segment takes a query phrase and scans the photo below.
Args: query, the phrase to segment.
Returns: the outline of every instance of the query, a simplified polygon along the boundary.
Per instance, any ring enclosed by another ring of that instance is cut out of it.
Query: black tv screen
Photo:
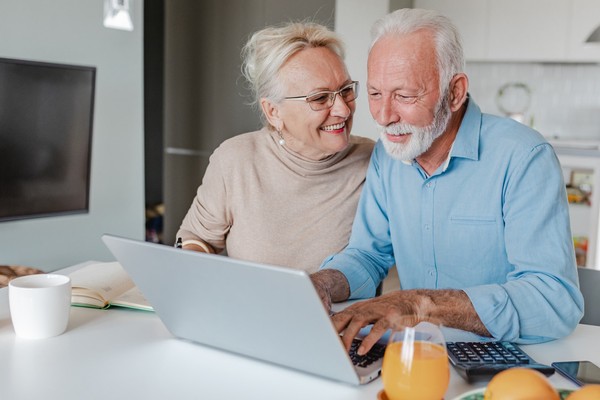
[[[92,67],[28,61],[0,58],[0,221],[89,212],[89,200],[91,150],[96,67]]]

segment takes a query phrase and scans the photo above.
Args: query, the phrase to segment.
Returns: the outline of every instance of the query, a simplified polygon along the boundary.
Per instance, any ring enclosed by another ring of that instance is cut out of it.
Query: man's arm
[[[491,336],[477,314],[468,296],[461,290],[444,290],[417,289],[395,291],[373,299],[353,304],[344,310],[331,317],[338,332],[344,332],[343,339],[345,346],[349,349],[352,340],[365,325],[373,324],[371,331],[364,339],[361,346],[358,350],[358,354],[365,354],[388,329],[396,329],[406,326],[413,326],[422,321],[436,322],[444,326],[473,332],[482,336]]]
[[[463,288],[481,319],[494,338],[525,344],[551,340],[566,336],[574,329],[582,316],[583,302],[578,286],[572,235],[570,230],[567,198],[561,168],[552,148],[548,143],[535,143],[525,152],[521,149],[513,153],[514,161],[507,170],[502,203],[505,249],[508,262],[513,266],[507,273],[506,282],[473,285]],[[539,238],[543,231],[543,241]]]
[[[332,302],[339,302],[347,300],[350,294],[350,286],[344,274],[338,270],[332,269],[324,269],[311,274],[311,279],[327,311],[331,310]]]
[[[377,287],[387,275],[389,268],[395,264],[386,209],[386,198],[379,173],[380,158],[387,157],[382,143],[378,142],[375,146],[367,172],[366,181],[363,187],[357,209],[348,246],[340,252],[325,259],[320,268],[319,274],[328,270],[337,270],[338,274],[327,275],[323,282],[328,284],[329,290],[335,289],[329,301],[347,301],[352,295],[352,299],[369,298],[375,296]],[[324,302],[327,306],[326,290],[321,289],[320,294],[325,297]]]

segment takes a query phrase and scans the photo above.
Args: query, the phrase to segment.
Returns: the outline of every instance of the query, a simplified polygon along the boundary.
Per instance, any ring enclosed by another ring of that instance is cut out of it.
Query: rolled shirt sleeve
[[[513,172],[506,187],[503,206],[504,222],[504,239],[508,261],[512,267],[505,283],[469,287],[464,289],[471,300],[482,321],[493,336],[502,340],[513,340],[523,343],[530,343],[559,338],[568,335],[580,320],[583,312],[583,299],[579,288],[569,221],[568,206],[560,166],[550,144],[536,145]]]
[[[362,299],[374,296],[378,285],[387,275],[389,269],[395,262],[389,227],[390,223],[388,219],[385,192],[379,172],[379,158],[372,155],[368,169],[366,181],[362,191],[352,229],[352,233],[347,248],[341,253],[329,257],[323,262],[321,269],[338,269],[345,275],[349,282],[352,299]]]

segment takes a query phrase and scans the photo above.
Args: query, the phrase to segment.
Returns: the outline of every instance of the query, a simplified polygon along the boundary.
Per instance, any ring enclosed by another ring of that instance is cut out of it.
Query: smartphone
[[[589,361],[568,361],[564,362],[555,362],[551,364],[558,372],[578,385],[581,386],[588,384],[600,384],[600,367]]]

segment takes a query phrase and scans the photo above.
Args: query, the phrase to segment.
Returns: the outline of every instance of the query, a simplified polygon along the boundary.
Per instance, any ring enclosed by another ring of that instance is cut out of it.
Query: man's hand
[[[435,290],[418,289],[414,290],[399,290],[368,300],[354,304],[333,316],[332,320],[338,332],[343,332],[342,341],[348,350],[352,341],[363,327],[372,324],[370,332],[363,340],[361,345],[357,351],[359,355],[365,354],[383,335],[388,329],[395,330],[408,326],[413,326],[422,321],[429,321],[441,324],[445,326],[473,332],[482,336],[491,336],[481,321],[467,295],[462,290]]]
[[[350,290],[348,282],[344,274],[338,270],[332,269],[324,269],[316,272],[310,275],[312,282],[318,293],[324,306],[329,313],[331,309],[332,302],[338,302],[347,300],[350,294]]]
[[[349,349],[352,341],[363,327],[373,324],[369,334],[363,340],[357,352],[360,356],[367,353],[370,349],[383,335],[389,329],[395,330],[403,327],[416,325],[419,321],[418,314],[418,300],[416,294],[412,291],[397,291],[371,299],[356,303],[333,316],[332,320],[338,332],[344,332],[342,340],[346,348]]]

